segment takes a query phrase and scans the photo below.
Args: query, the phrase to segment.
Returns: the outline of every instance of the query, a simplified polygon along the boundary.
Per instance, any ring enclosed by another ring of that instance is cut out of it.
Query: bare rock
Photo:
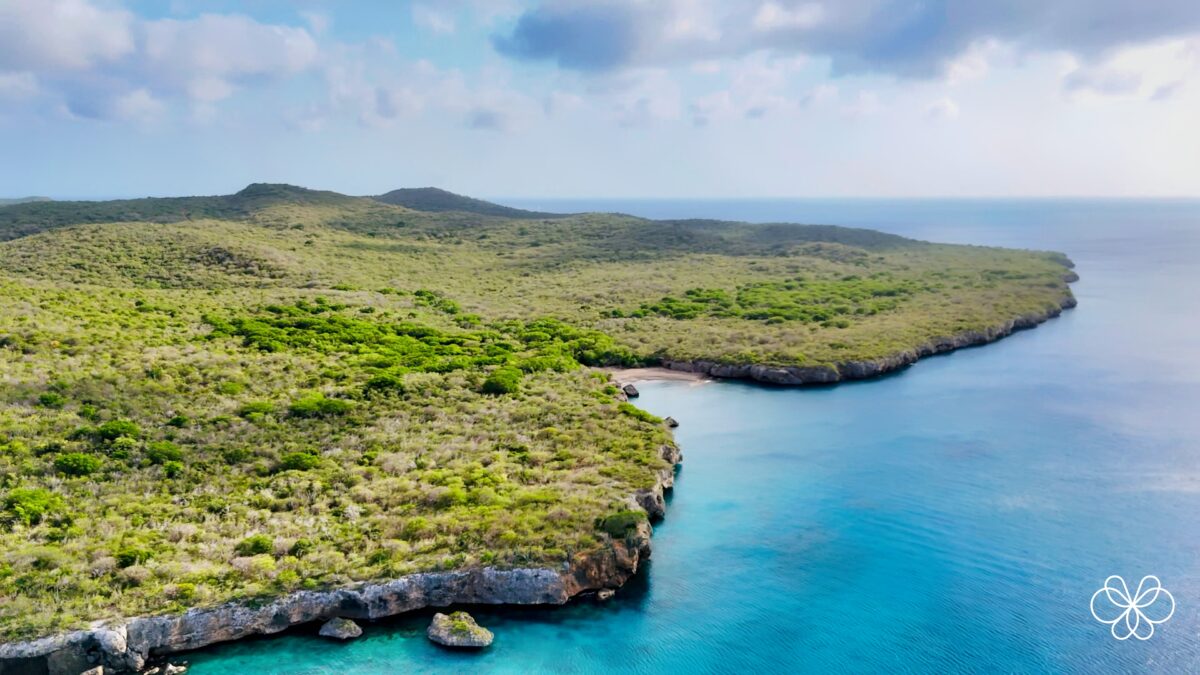
[[[606,589],[601,589],[596,593],[596,597],[598,601],[606,601],[614,597],[615,593],[615,589],[604,588]]]
[[[676,428],[679,426],[679,422],[672,417],[669,416],[664,419],[664,421],[669,428]]]
[[[104,675],[104,667],[101,665],[99,665],[94,667],[80,673],[80,675]]]
[[[639,393],[636,387],[632,384],[627,384],[622,387],[622,391],[627,397],[631,398],[635,398],[639,396]]]
[[[494,636],[492,632],[478,625],[473,618],[466,612],[459,611],[448,615],[441,613],[436,613],[427,631],[427,636],[431,641],[444,646],[459,648],[471,648],[475,649],[487,647],[493,642]]]
[[[362,635],[362,628],[352,620],[340,617],[336,617],[323,624],[319,631],[320,636],[333,638],[341,640],[356,638]]]

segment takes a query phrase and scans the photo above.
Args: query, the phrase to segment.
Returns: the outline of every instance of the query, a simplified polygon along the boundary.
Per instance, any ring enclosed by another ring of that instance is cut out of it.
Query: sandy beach
[[[632,383],[667,380],[674,381],[708,382],[713,379],[704,374],[657,367],[648,367],[646,368],[610,368],[604,369],[612,374],[613,379],[622,385]]]

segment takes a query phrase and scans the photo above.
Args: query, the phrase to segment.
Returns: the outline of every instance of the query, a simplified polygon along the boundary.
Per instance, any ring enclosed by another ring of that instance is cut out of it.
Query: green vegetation
[[[232,600],[255,601],[299,589],[329,588],[420,571],[480,566],[556,565],[627,535],[646,515],[628,508],[628,496],[653,484],[669,434],[659,419],[625,402],[598,366],[644,365],[666,358],[789,364],[821,364],[887,356],[935,338],[980,329],[1056,305],[1067,295],[1061,254],[928,244],[860,229],[649,220],[613,215],[508,218],[475,210],[424,212],[371,200],[284,186],[255,185],[227,197],[19,204],[0,208],[0,532],[0,640],[40,635],[108,617],[173,611]]]

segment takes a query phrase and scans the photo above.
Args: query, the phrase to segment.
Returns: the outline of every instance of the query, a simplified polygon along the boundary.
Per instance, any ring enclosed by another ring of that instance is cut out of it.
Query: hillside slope
[[[0,211],[0,487],[0,641],[42,635],[121,616],[172,614],[229,601],[252,603],[302,590],[334,589],[426,571],[570,567],[615,550],[662,505],[645,497],[670,469],[670,433],[662,422],[626,402],[599,366],[706,363],[747,378],[788,368],[852,378],[906,363],[896,359],[1046,318],[1072,302],[1063,254],[926,243],[857,228],[652,220],[608,214],[521,219],[458,211],[430,213],[364,198],[260,183],[229,196],[17,205]]]
[[[373,198],[379,201],[390,204],[402,206],[415,210],[429,212],[442,212],[453,211],[508,218],[534,219],[539,218],[564,218],[564,214],[530,211],[508,207],[486,201],[463,196],[433,187],[425,188],[401,188]]]

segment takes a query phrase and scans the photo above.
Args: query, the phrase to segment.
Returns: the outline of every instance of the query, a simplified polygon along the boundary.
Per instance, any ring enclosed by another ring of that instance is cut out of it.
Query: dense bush
[[[158,441],[147,444],[146,455],[147,459],[153,464],[164,464],[168,462],[178,462],[183,459],[183,451],[175,444],[168,441]]]
[[[270,553],[274,550],[274,543],[271,537],[263,534],[256,534],[245,538],[238,543],[235,548],[236,553],[241,556],[251,556]]]
[[[642,522],[646,521],[647,517],[645,511],[635,510],[625,510],[600,519],[597,523],[598,528],[615,538],[623,537],[632,529]]]
[[[515,393],[520,390],[523,374],[519,369],[511,367],[503,367],[494,371],[487,377],[482,386],[483,393],[498,395]]]
[[[38,488],[14,488],[8,492],[3,501],[4,519],[8,522],[18,522],[27,526],[39,524],[49,516],[65,512],[65,502],[60,496],[49,490]]]
[[[100,470],[104,462],[97,456],[85,453],[74,452],[64,454],[55,458],[53,464],[57,471],[68,476],[87,476]]]
[[[99,426],[97,430],[97,434],[101,440],[112,441],[121,437],[127,437],[135,439],[140,438],[141,434],[141,429],[135,422],[125,419],[119,419],[106,422]]]
[[[318,456],[304,452],[292,452],[286,454],[281,458],[280,465],[280,470],[289,470],[306,471],[317,467],[320,463],[320,459]]]
[[[320,393],[310,393],[292,402],[289,408],[289,412],[292,416],[306,418],[333,416],[347,414],[353,407],[353,402],[342,399],[331,399]]]

